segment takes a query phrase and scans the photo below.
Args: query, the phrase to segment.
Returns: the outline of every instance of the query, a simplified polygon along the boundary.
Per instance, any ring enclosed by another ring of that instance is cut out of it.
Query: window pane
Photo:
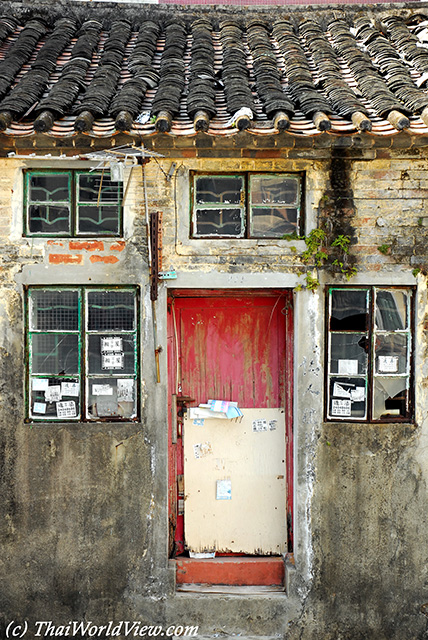
[[[120,210],[117,206],[107,206],[79,205],[77,214],[78,216],[78,233],[105,234],[119,234],[120,226]]]
[[[88,370],[90,374],[119,374],[124,373],[131,374],[135,373],[136,363],[136,351],[135,336],[123,335],[125,336],[97,335],[88,336]]]
[[[342,333],[340,334],[331,334],[330,365],[330,372],[345,375],[365,375],[367,371],[368,337],[364,334]]]
[[[331,377],[329,384],[329,417],[334,418],[340,418],[365,419],[367,414],[367,391],[366,387],[367,383],[365,378]]]
[[[296,209],[251,207],[251,236],[256,237],[280,237],[297,231],[298,227],[298,210]]]
[[[31,386],[30,407],[30,417],[42,419],[47,418],[70,419],[80,417],[80,383],[78,378],[37,378],[33,377],[30,382]]]
[[[241,192],[243,188],[243,181],[241,177],[225,176],[206,176],[196,178],[196,204],[218,203],[236,205],[241,203]]]
[[[196,218],[196,227],[195,236],[228,236],[241,237],[244,233],[244,223],[241,209],[228,208],[230,209],[200,209],[195,212]]]
[[[135,298],[133,293],[129,291],[107,290],[109,291],[88,291],[88,330],[93,331],[130,331],[135,329]]]
[[[261,205],[280,204],[291,206],[295,206],[299,203],[300,187],[300,182],[298,178],[292,178],[281,176],[269,176],[251,176],[250,180],[251,198],[251,204]]]
[[[31,337],[31,361],[32,373],[63,374],[75,374],[79,373],[79,356],[78,335],[68,334],[44,334],[33,334]]]
[[[407,374],[408,360],[408,340],[406,334],[394,333],[389,334],[376,334],[375,351],[376,374]]]
[[[31,174],[29,177],[29,200],[32,202],[69,202],[70,198],[69,175],[65,173],[63,174],[49,174],[37,175]]]
[[[96,378],[91,377],[88,381],[88,417],[93,419],[100,418],[132,418],[136,417],[136,381],[132,378],[110,378],[108,377]]]
[[[49,205],[31,204],[28,209],[28,229],[30,233],[57,234],[63,233],[67,235],[70,231],[70,210],[68,205]]]
[[[409,385],[407,377],[375,377],[374,382],[373,413],[373,419],[404,417],[408,416],[409,396]]]
[[[405,330],[408,326],[408,294],[403,291],[377,289],[375,301],[376,305],[375,321],[377,330]]]
[[[67,331],[79,330],[79,295],[78,291],[68,290],[39,290],[35,289],[31,291],[30,306],[30,329],[35,330],[50,331],[48,330],[56,331],[60,330]]]
[[[78,189],[77,198],[79,203],[94,203],[98,205],[98,203],[120,203],[122,185],[118,182],[112,181],[108,173],[86,173],[84,174],[78,174]]]
[[[366,331],[368,327],[368,291],[364,290],[342,290],[334,289],[331,295],[331,310],[330,329],[338,331]]]

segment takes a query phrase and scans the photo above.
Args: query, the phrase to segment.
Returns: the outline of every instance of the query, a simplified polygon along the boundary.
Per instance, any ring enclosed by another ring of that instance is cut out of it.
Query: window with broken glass
[[[404,421],[413,419],[412,372],[413,317],[414,291],[410,288],[375,287],[347,288],[329,288],[328,296],[327,395],[327,419],[351,421]]]
[[[137,290],[133,288],[32,287],[27,290],[28,366],[29,371],[28,384],[28,416],[30,420],[112,421],[137,419],[138,405],[137,381],[138,367],[138,343]]]
[[[300,234],[301,224],[302,176],[295,174],[252,174],[193,175],[192,192],[192,238],[280,238],[286,235],[295,233]]]
[[[25,236],[120,236],[122,232],[122,183],[112,179],[109,171],[95,171],[91,172],[74,170],[63,171],[59,170],[27,170],[24,177],[25,221]]]

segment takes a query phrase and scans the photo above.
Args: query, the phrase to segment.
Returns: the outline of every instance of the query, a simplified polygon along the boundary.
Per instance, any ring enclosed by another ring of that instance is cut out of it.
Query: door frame
[[[286,477],[286,499],[287,535],[288,553],[293,553],[293,531],[294,525],[293,502],[294,491],[293,420],[294,360],[294,337],[293,290],[288,288],[275,288],[253,289],[226,288],[210,289],[170,288],[167,294],[167,315],[168,405],[168,511],[169,533],[169,557],[179,556],[185,552],[184,527],[184,497],[178,489],[180,479],[183,475],[183,450],[181,438],[180,424],[176,422],[177,408],[180,411],[185,403],[181,389],[178,385],[179,360],[178,337],[174,304],[175,298],[224,297],[238,296],[257,297],[280,295],[285,296],[285,332],[286,336],[285,365],[286,376],[284,393],[285,397]],[[176,403],[178,398],[178,408]]]

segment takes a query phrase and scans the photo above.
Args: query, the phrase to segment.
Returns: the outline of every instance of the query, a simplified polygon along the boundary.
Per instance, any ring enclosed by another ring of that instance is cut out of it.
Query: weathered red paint
[[[206,402],[209,398],[230,399],[238,402],[241,407],[285,407],[286,415],[287,486],[289,549],[291,551],[293,514],[293,442],[292,419],[293,367],[293,329],[292,296],[291,291],[260,292],[215,292],[205,291],[194,292],[176,291],[171,297],[168,308],[169,415],[171,415],[171,393],[188,395],[195,399],[195,404]],[[176,445],[171,443],[171,420],[169,426],[169,503],[171,528],[175,530],[175,555],[185,551],[183,516],[177,516],[177,475],[183,474],[183,459],[182,444],[180,436]]]
[[[91,255],[89,260],[93,263],[100,262],[107,264],[114,264],[118,262],[119,260],[120,259],[115,256],[111,255],[105,256],[95,255]]]
[[[102,241],[69,241],[69,249],[72,250],[100,251],[104,251],[104,245]]]
[[[208,584],[239,585],[253,585],[280,586],[284,585],[284,561],[282,557],[220,557],[207,560],[199,560],[195,558],[176,558],[176,583],[181,584]]]
[[[83,264],[83,255],[61,254],[49,254],[49,263],[58,265],[63,264]]]
[[[113,244],[110,246],[110,250],[120,252],[124,250],[126,245],[125,241],[117,241],[117,242]]]

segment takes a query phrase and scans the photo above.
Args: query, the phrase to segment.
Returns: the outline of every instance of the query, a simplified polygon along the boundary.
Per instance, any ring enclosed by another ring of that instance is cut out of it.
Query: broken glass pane
[[[119,374],[121,373],[134,374],[136,366],[136,351],[135,336],[131,335],[115,336],[105,334],[103,335],[88,335],[88,371],[90,374],[113,373]]]
[[[367,412],[367,382],[365,378],[335,377],[331,377],[329,383],[329,417],[334,418],[342,418],[365,419]]]
[[[376,374],[407,374],[408,370],[408,338],[406,334],[396,333],[390,333],[386,334],[376,334],[375,350]]]
[[[131,331],[136,328],[135,307],[135,298],[133,292],[129,291],[108,290],[104,291],[95,290],[88,292],[88,330],[99,331]]]
[[[80,383],[78,378],[69,378],[65,377],[57,378],[52,377],[48,378],[36,378],[34,377],[30,379],[31,390],[30,401],[30,417],[37,419],[51,418],[66,419],[80,418]]]
[[[281,204],[291,206],[295,206],[299,203],[300,187],[300,179],[293,177],[293,178],[281,176],[251,176],[250,180],[251,198],[251,205],[260,205]]]
[[[218,203],[236,205],[241,203],[241,192],[243,189],[243,181],[241,177],[227,176],[205,176],[196,178],[196,204]]]
[[[32,373],[43,374],[77,374],[79,371],[79,355],[78,336],[73,334],[35,333],[31,337],[31,365]]]
[[[290,234],[297,231],[298,225],[298,213],[297,209],[286,209],[259,207],[252,207],[251,214],[251,235],[254,237],[281,237],[286,234]]]
[[[353,290],[333,289],[331,295],[331,308],[330,329],[333,331],[366,331],[368,327],[368,290]]]
[[[376,329],[392,331],[397,330],[405,330],[408,326],[408,293],[398,290],[389,290],[377,289],[375,301],[375,315]]]
[[[34,289],[31,291],[30,304],[30,330],[53,331],[74,331],[79,329],[79,292],[74,290],[56,290]]]
[[[237,208],[213,209],[198,209],[195,213],[196,219],[195,221],[196,225],[195,236],[230,236],[241,237],[244,233],[244,222],[242,216],[242,210]]]
[[[330,358],[331,356],[330,369],[331,373],[335,373],[351,375],[365,375],[367,371],[368,345],[368,340],[366,334],[340,333],[331,334],[331,341]]]
[[[409,383],[407,377],[374,377],[374,384],[373,411],[373,419],[406,417],[408,413],[409,395]]]
[[[109,419],[124,418],[132,418],[136,417],[136,381],[132,378],[92,377],[88,379],[88,418],[96,419],[99,418]]]

